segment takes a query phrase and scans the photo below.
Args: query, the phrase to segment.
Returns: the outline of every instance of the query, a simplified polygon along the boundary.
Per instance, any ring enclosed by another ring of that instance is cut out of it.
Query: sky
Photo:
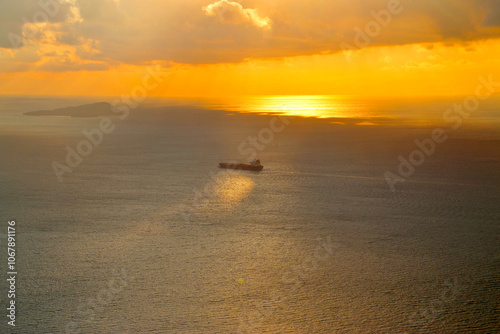
[[[247,95],[316,95],[417,96],[440,95],[460,95],[473,93],[479,76],[500,76],[500,0],[237,0],[1,0],[0,5],[0,94],[115,96],[126,94],[142,83],[150,68],[159,69],[165,79],[148,95],[189,97]]]

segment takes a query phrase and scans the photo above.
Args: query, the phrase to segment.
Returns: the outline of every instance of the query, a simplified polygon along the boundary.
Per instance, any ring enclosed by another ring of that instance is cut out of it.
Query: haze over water
[[[497,310],[499,297],[500,140],[497,96],[487,101],[455,132],[442,118],[443,112],[464,98],[429,100],[376,100],[341,97],[263,96],[243,99],[181,100],[148,99],[124,121],[113,116],[114,131],[59,182],[51,165],[53,161],[65,162],[67,145],[74,148],[85,138],[81,130],[97,128],[101,118],[38,117],[21,115],[28,111],[50,109],[100,101],[96,98],[0,98],[0,150],[5,158],[0,165],[0,213],[3,221],[15,218],[18,224],[19,300],[17,333],[179,333],[338,333],[500,333]],[[261,173],[236,171],[228,178],[216,167],[221,161],[250,159],[238,147],[270,126],[277,112],[286,115],[283,130],[276,132],[257,154],[265,167]],[[400,155],[407,159],[417,147],[414,141],[428,139],[437,126],[443,127],[449,137],[392,192],[384,176],[387,170],[397,174]],[[2,320],[1,332],[11,331]],[[3,251],[0,262],[7,262]]]

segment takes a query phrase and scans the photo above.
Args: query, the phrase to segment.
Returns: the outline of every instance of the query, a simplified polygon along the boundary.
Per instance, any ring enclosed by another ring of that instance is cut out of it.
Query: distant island
[[[33,116],[64,116],[81,118],[92,117],[117,116],[112,110],[112,105],[106,102],[99,102],[95,103],[77,106],[61,108],[50,110],[43,110],[37,111],[25,112],[24,115]]]

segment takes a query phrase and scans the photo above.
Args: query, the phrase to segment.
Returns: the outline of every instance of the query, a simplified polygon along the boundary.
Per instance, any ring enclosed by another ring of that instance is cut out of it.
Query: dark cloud
[[[486,12],[486,16],[484,22],[483,21],[484,26],[489,27],[500,27],[500,1],[496,0],[482,0],[485,12]]]
[[[78,0],[77,5],[79,9],[80,15],[83,20],[89,22],[105,22],[109,24],[119,24],[124,22],[125,18],[124,13],[120,11],[119,7],[117,2],[113,0]]]
[[[40,33],[32,23],[43,22],[48,22],[52,23],[65,22],[68,18],[72,17],[71,6],[69,3],[60,3],[55,0],[2,0],[0,3],[0,48],[16,49],[22,47],[24,43],[23,39],[30,39]]]

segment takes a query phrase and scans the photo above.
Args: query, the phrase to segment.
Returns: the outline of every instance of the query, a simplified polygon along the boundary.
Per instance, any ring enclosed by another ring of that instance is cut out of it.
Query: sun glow
[[[202,64],[194,65],[159,62],[166,74],[162,83],[152,91],[148,92],[148,96],[178,97],[233,98],[244,96],[249,108],[268,112],[284,112],[289,114],[315,117],[357,116],[364,111],[352,105],[346,110],[343,96],[380,97],[409,97],[467,95],[474,91],[478,75],[491,73],[495,77],[500,76],[498,54],[500,50],[500,39],[472,42],[467,46],[458,44],[449,46],[441,43],[375,47],[355,51],[352,55],[353,62],[348,63],[342,53],[267,59],[250,59],[237,63]],[[77,53],[68,52],[63,48],[56,49],[48,48],[45,56],[27,71],[18,71],[20,64],[8,61],[12,58],[11,52],[26,53],[25,57],[31,57],[28,51],[6,51],[0,48],[0,65],[6,65],[4,72],[0,73],[0,91],[4,94],[37,95],[63,95],[118,96],[129,93],[136,86],[142,84],[142,79],[151,65],[133,65],[119,64],[98,70],[100,65],[90,60],[83,61],[76,58]],[[79,64],[82,69],[77,71],[60,71],[75,65]],[[55,52],[63,52],[66,58],[49,56]],[[326,96],[329,100],[328,105],[323,104]],[[258,98],[245,98],[258,95]]]

